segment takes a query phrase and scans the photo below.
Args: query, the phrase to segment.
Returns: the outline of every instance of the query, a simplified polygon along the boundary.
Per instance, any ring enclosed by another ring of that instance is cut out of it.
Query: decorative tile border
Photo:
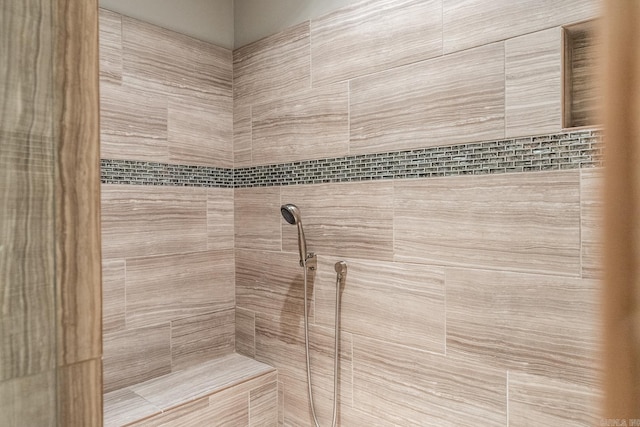
[[[112,184],[194,186],[235,188],[345,182],[390,179],[425,178],[458,175],[472,175],[567,169],[603,166],[603,139],[601,130],[582,130],[567,133],[445,146],[394,152],[360,155],[231,169],[116,160],[102,160],[102,182]]]

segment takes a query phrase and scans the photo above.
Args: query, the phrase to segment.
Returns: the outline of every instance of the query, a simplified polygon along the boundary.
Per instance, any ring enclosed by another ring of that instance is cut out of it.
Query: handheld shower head
[[[300,265],[306,268],[306,261],[309,256],[307,252],[306,241],[302,225],[301,218],[300,210],[296,205],[292,204],[286,204],[281,206],[281,213],[284,218],[288,223],[293,225],[297,225],[298,233],[298,242],[300,258]]]

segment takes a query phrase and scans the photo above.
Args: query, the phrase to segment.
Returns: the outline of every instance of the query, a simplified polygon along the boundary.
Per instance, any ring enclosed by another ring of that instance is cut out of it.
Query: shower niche
[[[601,100],[597,65],[596,60],[599,47],[599,39],[597,33],[598,21],[592,20],[564,27],[563,28],[563,128],[573,128],[597,125],[600,121],[598,106]]]

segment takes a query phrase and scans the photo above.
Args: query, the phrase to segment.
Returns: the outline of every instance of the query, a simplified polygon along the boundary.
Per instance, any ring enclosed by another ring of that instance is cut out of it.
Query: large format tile
[[[392,260],[393,232],[393,184],[390,180],[366,183],[347,183],[291,186],[281,188],[281,199],[283,203],[294,203],[300,208],[308,249],[320,255],[385,260]],[[298,253],[297,232],[296,227],[281,220],[283,251]]]
[[[242,105],[280,98],[283,93],[290,93],[310,87],[310,64],[309,21],[287,29],[281,32],[237,49],[233,53],[233,70],[234,74],[233,83],[234,100],[238,105]]]
[[[102,221],[102,249],[104,258],[115,258],[145,256],[160,254],[202,251],[207,249],[207,189],[178,187],[115,185],[105,184],[101,187],[102,203],[101,207]]]
[[[122,59],[123,55],[122,46],[122,30],[121,15],[104,9],[99,9],[99,33],[100,79],[108,80],[118,82],[122,81]]]
[[[602,189],[604,176],[602,169],[581,169],[581,224],[582,276],[589,278],[601,278],[603,271],[602,259],[603,219],[602,213],[603,203],[602,201],[603,193]]]
[[[360,2],[311,21],[311,37],[312,77],[314,86],[348,79],[440,55],[442,51],[442,0],[403,0],[399,1],[385,0],[375,0],[366,2]]]
[[[233,250],[213,251],[129,259],[127,263],[126,298],[126,322],[128,328],[145,326],[167,322],[189,316],[199,315],[232,308],[234,304],[235,293],[234,288],[234,271]]]
[[[255,358],[255,313],[251,311],[238,306],[236,306],[235,311],[235,351],[248,357]]]
[[[340,157],[348,154],[349,133],[348,112],[348,88],[346,83],[306,91],[266,103],[252,106],[252,153],[252,165],[281,163],[318,158]]]
[[[277,426],[278,422],[278,393],[277,380],[254,389],[250,391],[249,410],[250,416],[249,427]]]
[[[10,427],[34,426],[43,427],[53,427],[57,425],[56,413],[57,409],[56,392],[56,373],[53,369],[34,375],[11,379],[7,381],[0,381],[0,425]]]
[[[595,281],[575,278],[492,271],[455,269],[446,271],[447,331],[447,354],[461,354],[482,359],[498,367],[551,377],[589,386],[596,386],[598,373],[598,312],[598,287]]]
[[[252,165],[252,155],[251,112],[251,106],[234,106],[233,113],[233,139],[234,161],[234,167],[238,168],[243,167],[248,167]]]
[[[507,417],[506,398],[506,371],[493,369],[468,360],[461,360],[354,336],[354,407],[395,424],[405,426],[423,426],[427,425],[450,426],[505,426]]]
[[[396,181],[394,202],[395,258],[399,261],[521,271],[542,272],[577,276],[580,272],[580,250],[579,171],[551,172],[451,177],[423,180]]]
[[[496,43],[459,53],[429,60],[352,80],[350,100],[350,149],[352,154],[362,154],[374,152],[382,152],[499,138],[504,137],[504,47],[502,43]]]
[[[161,412],[161,409],[154,406],[128,388],[124,388],[104,394],[104,427],[121,427],[137,420],[142,419]]]
[[[246,188],[236,189],[234,194],[235,230],[235,248],[262,250],[281,250],[281,233],[280,224],[281,220],[280,207],[280,188],[276,187],[269,188]]]
[[[505,66],[506,82],[505,95],[506,133],[507,137],[559,132],[562,127],[562,30],[559,26],[543,31],[511,39],[505,42]]]
[[[102,327],[103,333],[111,332],[125,328],[125,271],[126,269],[124,260],[111,260],[103,259],[102,266]]]
[[[344,287],[341,294],[340,326],[341,330],[385,341],[430,351],[444,353],[445,347],[445,300],[444,271],[440,268],[429,267],[424,265],[367,261],[347,259],[348,270]],[[336,259],[328,256],[323,256],[318,268],[315,299],[315,321],[319,324],[333,327],[335,319],[335,295],[336,275],[333,265]]]
[[[229,188],[209,188],[207,191],[207,221],[208,237],[207,248],[211,250],[234,249],[234,229],[233,225],[234,219],[234,190]]]
[[[513,1],[509,0],[443,0],[443,33],[444,53],[452,52],[549,28],[570,23],[584,21],[595,17],[599,14],[600,2],[596,0],[528,0]]]
[[[557,379],[537,376],[516,372],[509,372],[509,426],[558,426],[565,425],[586,427],[599,425],[601,419],[599,415],[600,399],[596,387],[589,387],[568,383]]]

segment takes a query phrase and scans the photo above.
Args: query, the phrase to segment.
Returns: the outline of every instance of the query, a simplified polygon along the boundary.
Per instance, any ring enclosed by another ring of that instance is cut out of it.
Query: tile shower
[[[232,52],[107,11],[101,11],[102,168],[105,392],[115,390],[236,351],[278,368],[279,413],[273,424],[311,426],[306,396],[301,281],[295,230],[281,220],[279,205],[293,201],[302,209],[309,248],[319,255],[319,270],[313,281],[311,312],[312,366],[320,419],[326,425],[331,412],[334,261],[346,258],[350,270],[343,295],[339,425],[593,425],[598,418],[598,196],[603,135],[595,128],[562,130],[562,26],[598,17],[597,1],[548,2],[379,0],[364,2],[293,27]]]

